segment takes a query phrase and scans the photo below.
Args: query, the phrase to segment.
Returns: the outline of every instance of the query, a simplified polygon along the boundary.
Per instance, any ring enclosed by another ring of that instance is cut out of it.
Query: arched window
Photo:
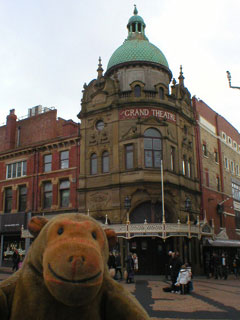
[[[161,133],[157,130],[153,128],[152,128],[145,130],[144,137],[144,151],[145,167],[161,168],[162,152],[162,142]]]
[[[136,85],[134,88],[134,96],[136,97],[140,97],[141,95],[141,89],[140,85]]]
[[[109,153],[106,151],[102,153],[102,173],[106,173],[109,172]]]
[[[95,153],[91,155],[90,160],[90,171],[91,175],[97,174],[97,156]]]
[[[159,89],[159,97],[162,101],[164,98],[164,90],[161,86]]]

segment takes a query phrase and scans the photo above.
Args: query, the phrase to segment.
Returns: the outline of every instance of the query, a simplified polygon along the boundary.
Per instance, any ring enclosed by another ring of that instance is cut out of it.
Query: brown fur
[[[29,224],[29,229],[36,237],[24,261],[23,267],[13,275],[0,284],[0,320],[61,320],[65,319],[98,320],[145,320],[149,319],[148,315],[133,296],[119,284],[110,277],[107,266],[108,253],[108,245],[107,236],[112,246],[116,238],[114,232],[108,229],[105,233],[99,224],[93,219],[87,216],[79,214],[64,214],[56,217],[48,222],[45,218],[33,217]]]

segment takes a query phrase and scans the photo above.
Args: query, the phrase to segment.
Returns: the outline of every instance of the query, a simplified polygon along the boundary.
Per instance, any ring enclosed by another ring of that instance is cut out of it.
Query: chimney
[[[17,116],[15,114],[15,109],[11,109],[10,112],[11,113],[7,116],[6,133],[6,139],[5,137],[6,145],[6,149],[13,149],[15,146],[16,127]]]

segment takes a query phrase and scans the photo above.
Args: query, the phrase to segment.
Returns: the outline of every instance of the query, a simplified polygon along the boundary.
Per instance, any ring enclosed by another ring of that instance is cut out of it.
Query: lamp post
[[[190,198],[188,197],[186,197],[185,202],[185,211],[189,212],[188,213],[188,223],[190,223],[190,216],[192,208],[192,203]]]
[[[240,87],[236,86],[232,86],[231,83],[231,73],[228,71],[226,71],[229,84],[229,87],[235,89],[240,89]]]
[[[131,198],[127,196],[126,197],[124,201],[124,207],[127,211],[127,225],[131,224],[130,223],[129,218],[129,211],[131,207]]]

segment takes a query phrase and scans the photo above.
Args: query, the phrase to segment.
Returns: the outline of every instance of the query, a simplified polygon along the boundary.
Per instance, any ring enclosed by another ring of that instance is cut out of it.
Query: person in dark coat
[[[115,269],[116,267],[115,257],[111,251],[109,253],[108,265],[109,269]]]
[[[221,263],[219,255],[217,253],[213,253],[213,264],[214,274],[214,278],[217,279],[220,277],[221,279]]]
[[[126,283],[132,283],[134,278],[134,261],[132,257],[132,253],[130,252],[127,258],[126,263],[127,275]]]
[[[12,258],[13,262],[12,271],[16,271],[15,270],[17,271],[19,269],[20,255],[17,249],[15,247]]]
[[[119,279],[118,278],[118,273],[120,273],[120,279],[121,281],[123,277],[122,276],[122,270],[121,261],[121,257],[119,253],[117,252],[115,257],[116,269],[115,280]]]
[[[178,275],[182,265],[182,262],[180,258],[179,253],[177,250],[176,252],[172,253],[171,271],[171,280],[172,284],[171,289],[172,292],[177,292],[179,288],[176,287],[175,284],[177,280]]]

